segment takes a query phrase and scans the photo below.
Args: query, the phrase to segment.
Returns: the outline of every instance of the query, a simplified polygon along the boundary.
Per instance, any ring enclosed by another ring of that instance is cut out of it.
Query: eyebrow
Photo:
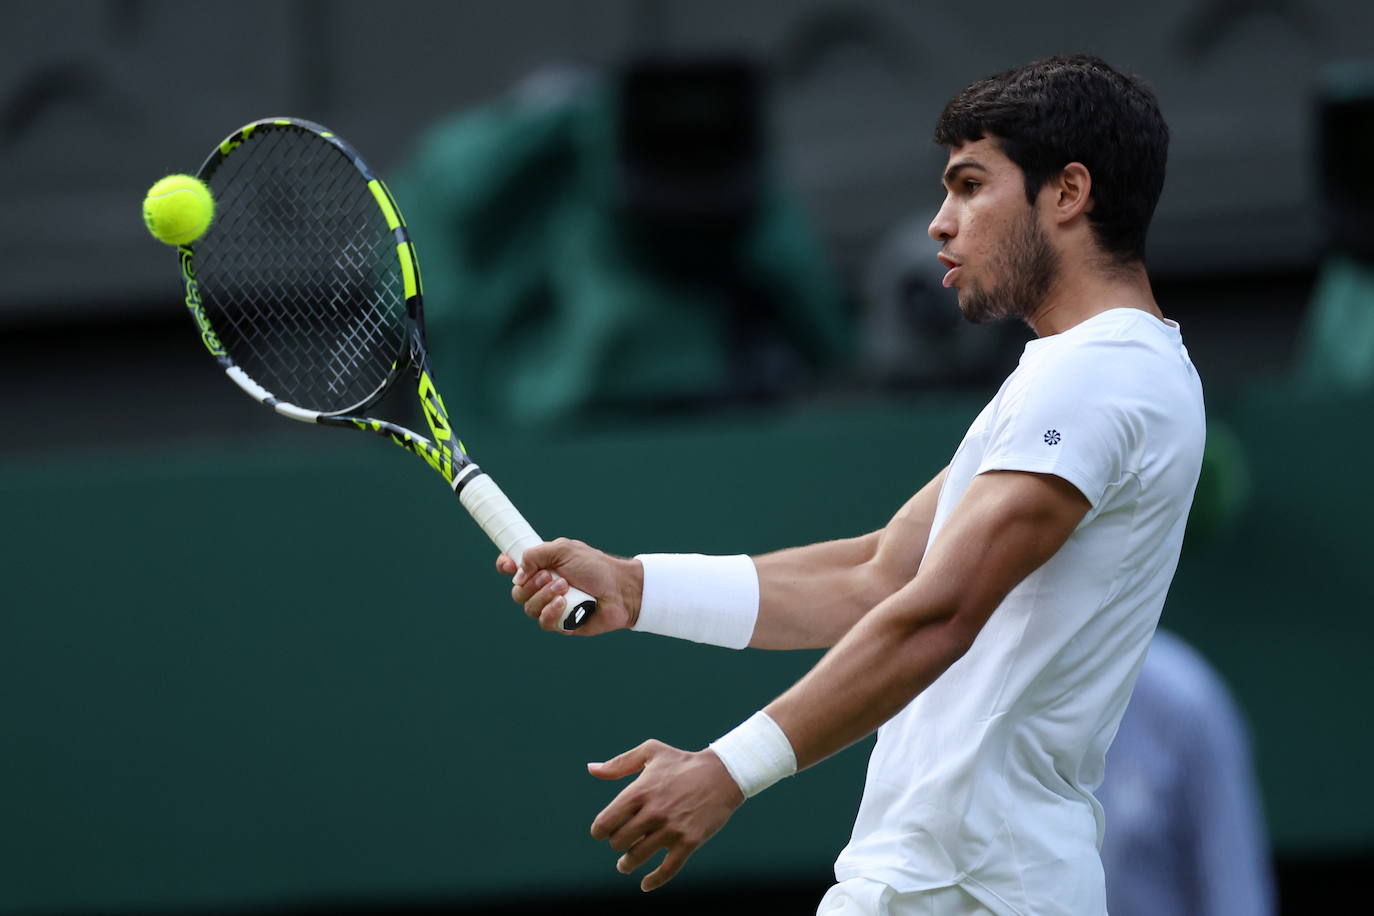
[[[943,179],[944,186],[951,186],[957,178],[959,172],[966,169],[976,169],[988,174],[988,169],[975,160],[969,159],[965,159],[951,164],[944,174]]]

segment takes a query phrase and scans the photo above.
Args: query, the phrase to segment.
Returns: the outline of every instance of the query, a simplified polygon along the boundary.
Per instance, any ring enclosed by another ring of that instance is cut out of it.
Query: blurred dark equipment
[[[1374,175],[1368,165],[1374,158],[1374,62],[1364,61],[1331,66],[1324,75],[1317,103],[1318,137],[1318,161],[1325,227],[1326,247],[1306,321],[1297,380],[1310,389],[1325,392],[1366,392],[1374,390]]]
[[[771,167],[762,75],[749,59],[710,57],[637,59],[606,76],[550,71],[534,74],[503,99],[445,120],[423,136],[412,162],[392,183],[426,264],[427,310],[436,357],[472,380],[472,394],[487,419],[501,425],[533,426],[605,415],[684,408],[797,393],[848,356],[850,332],[842,285],[793,193]]]
[[[1318,100],[1318,127],[1319,163],[1329,250],[1374,263],[1374,171],[1369,167],[1374,160],[1374,64],[1352,65],[1330,70]]]
[[[701,58],[650,57],[631,61],[619,75],[616,103],[617,190],[628,230],[624,239],[640,259],[677,281],[708,292],[724,311],[728,348],[728,391],[736,398],[772,397],[794,387],[805,375],[804,362],[779,331],[784,318],[771,292],[751,280],[742,242],[764,204],[766,175],[764,80],[753,62],[739,57]]]
[[[865,267],[862,279],[863,303],[862,372],[870,382],[893,388],[932,387],[986,383],[1005,375],[1013,368],[1031,331],[1020,321],[1004,321],[988,326],[974,326],[962,318],[955,291],[942,286],[946,270],[936,258],[941,246],[926,234],[932,211],[919,213],[893,229],[883,240]]]
[[[617,155],[621,201],[629,217],[651,232],[673,234],[690,246],[724,248],[754,218],[762,199],[764,136],[761,79],[754,66],[742,59],[701,60],[641,59],[626,66],[619,80],[617,106]]]

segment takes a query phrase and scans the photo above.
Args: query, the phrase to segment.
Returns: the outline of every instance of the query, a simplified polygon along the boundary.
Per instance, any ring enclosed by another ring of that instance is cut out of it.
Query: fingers
[[[662,886],[672,879],[679,871],[697,847],[693,845],[678,845],[671,848],[661,865],[642,880],[640,886],[642,891],[649,892]]]
[[[662,886],[675,877],[690,856],[695,852],[699,845],[685,840],[679,832],[660,826],[640,835],[639,839],[632,843],[616,863],[616,870],[622,874],[629,874],[642,866],[661,850],[666,849],[668,853],[658,867],[641,881],[641,890],[648,892]],[[622,832],[628,833],[644,829],[647,822],[637,819]],[[620,848],[613,837],[611,844],[613,848]]]
[[[618,834],[622,845],[615,848],[625,850],[650,827],[656,828],[662,821],[655,815],[649,815],[635,828],[634,821],[642,809],[642,798],[636,788],[635,783],[623,790],[595,818],[590,829],[591,837],[600,840],[610,840]],[[603,763],[588,763],[588,771],[600,779],[618,779],[640,771],[657,750],[665,745],[655,740],[650,740],[631,750]]]
[[[564,596],[569,587],[567,581],[555,575],[545,589],[551,595],[537,616],[540,627],[545,630],[567,633],[562,628],[562,624],[567,608],[567,602]]]
[[[527,616],[538,621],[542,629],[568,634],[561,627],[567,608],[566,594],[570,587],[566,579],[556,571],[570,560],[576,550],[587,548],[583,543],[563,538],[554,541],[536,545],[525,550],[518,565],[507,553],[498,556],[496,565],[499,572],[513,575],[511,594],[512,600],[523,605]]]
[[[586,546],[581,543],[564,538],[560,538],[554,541],[536,545],[525,550],[519,563],[506,553],[502,553],[497,557],[496,565],[498,572],[513,576],[513,584],[517,587],[525,586],[526,581],[541,571],[554,569],[567,560],[575,548]]]
[[[669,845],[669,836],[667,832],[661,829],[654,829],[631,844],[616,863],[617,871],[623,874],[629,874],[644,864],[659,850]]]
[[[588,764],[589,772],[597,778],[611,780],[625,777],[641,770],[661,747],[666,747],[659,741],[651,739],[634,748],[604,762]]]
[[[660,815],[652,814],[642,808],[636,814],[614,831],[606,841],[611,848],[619,852],[627,852],[650,836],[660,832],[666,820]],[[643,852],[643,858],[647,859],[652,852]],[[621,869],[626,872],[633,869]]]
[[[661,850],[667,850],[661,864],[641,881],[641,889],[647,892],[666,884],[679,872],[690,856],[726,822],[740,801],[726,797],[718,784],[722,778],[738,790],[717,759],[708,767],[703,762],[708,752],[685,752],[653,739],[603,763],[587,764],[590,774],[608,780],[640,772],[638,778],[621,792],[595,819],[590,832],[595,839],[607,841],[612,848],[622,853],[615,868],[625,875],[643,866]]]
[[[556,574],[547,570],[530,570],[523,566],[519,566],[512,579],[512,599],[518,603],[524,604],[537,593],[539,589],[550,583]]]
[[[540,622],[541,628],[548,630],[560,630],[566,603],[565,595],[569,587],[565,579],[547,570],[539,570],[526,583],[513,586],[511,593],[513,601],[523,604],[525,615]]]
[[[643,830],[636,834],[629,834],[628,829],[631,821],[639,814],[640,800],[627,789],[619,794],[594,820],[590,830],[591,836],[598,840],[608,840],[617,833],[626,831],[627,847],[639,836],[643,836]]]

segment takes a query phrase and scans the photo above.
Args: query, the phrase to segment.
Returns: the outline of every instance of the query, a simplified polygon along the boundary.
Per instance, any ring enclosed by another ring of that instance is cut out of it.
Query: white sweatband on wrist
[[[639,614],[633,630],[737,649],[746,648],[752,636],[759,611],[759,579],[752,558],[747,555],[711,556],[696,554],[645,554],[634,557],[643,564],[643,588]]]
[[[796,760],[794,752],[784,732],[765,712],[759,711],[727,734],[709,744],[709,748],[719,757],[747,799],[796,772]]]

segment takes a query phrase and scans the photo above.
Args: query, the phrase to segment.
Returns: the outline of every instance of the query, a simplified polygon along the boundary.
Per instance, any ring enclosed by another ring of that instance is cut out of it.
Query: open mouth
[[[948,270],[941,284],[947,288],[951,287],[958,274],[962,267],[957,261],[941,253],[937,258]]]

